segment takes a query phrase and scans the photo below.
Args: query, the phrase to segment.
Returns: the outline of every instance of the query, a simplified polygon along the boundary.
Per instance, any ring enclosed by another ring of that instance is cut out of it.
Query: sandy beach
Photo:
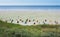
[[[13,19],[15,21],[12,23],[16,23],[16,20],[22,19],[24,21],[27,19],[34,20],[32,19],[38,20],[40,23],[37,24],[44,24],[42,22],[46,19],[49,21],[55,22],[53,21],[58,21],[58,24],[60,24],[60,10],[13,10],[15,9],[11,10],[7,9],[8,10],[0,10],[0,19],[4,20],[8,20],[9,22],[9,19]],[[25,24],[28,25],[32,25],[32,23],[33,21],[31,23]],[[50,24],[50,22],[47,22],[47,24]],[[25,23],[21,23],[19,24],[23,24]],[[54,23],[53,22],[53,24],[54,24]]]

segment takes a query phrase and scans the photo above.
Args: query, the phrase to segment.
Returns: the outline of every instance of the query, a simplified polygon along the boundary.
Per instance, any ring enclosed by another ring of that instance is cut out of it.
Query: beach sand
[[[57,20],[60,25],[60,10],[10,10],[6,9],[8,10],[0,10],[0,19],[4,20],[8,20],[9,22],[9,19],[13,19],[15,24],[17,19],[18,20],[21,19],[25,21],[27,18],[31,20],[32,20],[34,19],[39,21],[40,23],[37,24],[44,24],[42,23],[46,18],[48,21],[53,21],[52,22],[56,20],[56,22]],[[32,25],[32,23],[28,23],[27,25]],[[22,24],[24,24],[23,22]],[[34,21],[32,21],[32,22],[33,22]],[[49,23],[50,24],[49,22],[47,24]],[[21,24],[21,23],[20,22],[20,24]],[[54,24],[54,23],[53,22],[53,24]]]

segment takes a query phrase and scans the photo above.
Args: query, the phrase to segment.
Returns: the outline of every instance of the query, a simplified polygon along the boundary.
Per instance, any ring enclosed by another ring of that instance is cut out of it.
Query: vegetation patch
[[[42,25],[38,25],[34,26],[33,25],[31,26],[24,26],[17,24],[10,23],[4,22],[0,20],[0,37],[60,37],[60,25],[44,25],[46,24]]]

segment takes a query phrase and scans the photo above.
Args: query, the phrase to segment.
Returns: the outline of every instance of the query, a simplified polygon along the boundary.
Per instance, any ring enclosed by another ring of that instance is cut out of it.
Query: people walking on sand
[[[19,20],[19,16],[18,19],[10,19],[12,18],[7,19],[3,19],[3,21],[10,23],[14,23],[21,24],[30,25],[34,25],[32,24],[37,25],[41,24],[46,25],[46,24],[49,25],[47,24],[51,25],[55,25],[59,24],[59,21],[50,19],[48,20],[49,19],[45,19],[41,21],[37,19],[33,18],[35,19],[31,19],[29,18],[25,19],[25,20],[20,18]]]

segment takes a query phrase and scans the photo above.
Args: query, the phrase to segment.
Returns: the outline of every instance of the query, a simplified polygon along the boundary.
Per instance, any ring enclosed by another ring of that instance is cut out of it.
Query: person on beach
[[[54,21],[56,25],[57,23],[58,25],[58,21]]]

